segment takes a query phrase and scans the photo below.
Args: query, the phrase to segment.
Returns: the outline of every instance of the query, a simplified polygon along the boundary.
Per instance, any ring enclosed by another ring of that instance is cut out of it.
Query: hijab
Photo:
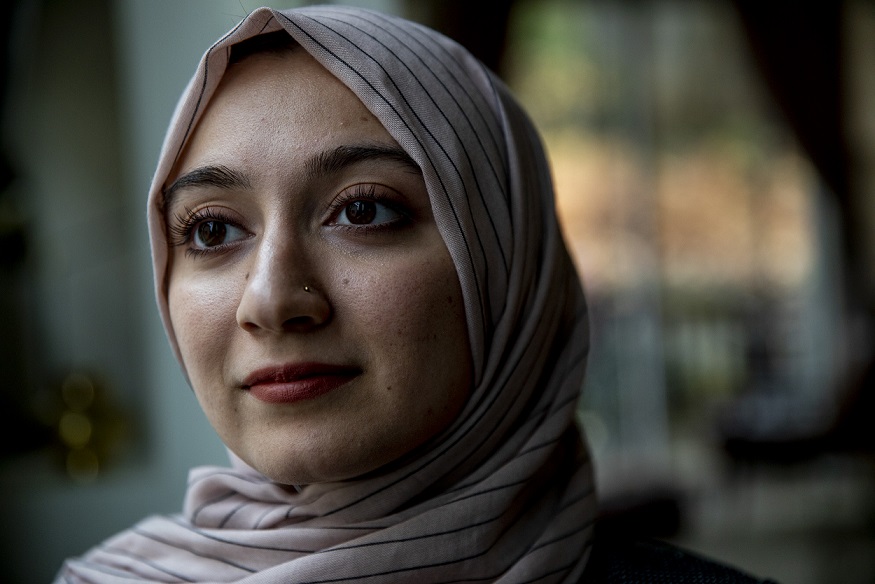
[[[589,556],[595,510],[592,465],[574,419],[588,351],[588,324],[583,292],[557,226],[548,164],[535,129],[503,84],[458,44],[418,24],[364,9],[324,6],[282,11],[262,8],[252,12],[206,52],[172,119],[149,195],[148,213],[158,304],[171,344],[179,355],[166,301],[167,247],[162,207],[163,185],[227,68],[231,46],[254,36],[282,29],[351,90],[422,169],[435,219],[456,268],[463,295],[474,370],[473,391],[458,418],[411,459],[356,479],[293,487],[274,483],[232,455],[231,468],[203,467],[191,470],[182,515],[149,518],[65,565],[58,579],[64,582],[422,582],[578,582]]]

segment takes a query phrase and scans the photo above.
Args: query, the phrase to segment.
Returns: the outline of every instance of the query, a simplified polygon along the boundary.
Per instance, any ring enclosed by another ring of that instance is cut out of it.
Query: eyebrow
[[[243,174],[222,165],[209,165],[197,168],[180,176],[169,186],[163,190],[163,205],[165,209],[169,208],[175,195],[179,191],[187,188],[206,187],[215,187],[226,190],[239,189],[247,189],[251,186],[247,177]]]
[[[395,162],[407,167],[412,173],[421,174],[421,168],[401,147],[375,144],[365,145],[343,145],[331,150],[323,152],[313,157],[307,164],[307,173],[314,177],[329,175],[340,171],[349,166],[362,162],[374,160],[385,160]]]

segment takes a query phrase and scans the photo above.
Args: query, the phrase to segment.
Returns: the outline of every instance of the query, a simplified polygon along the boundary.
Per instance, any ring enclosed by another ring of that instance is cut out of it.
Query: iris
[[[354,201],[347,206],[345,211],[346,217],[351,224],[368,224],[373,222],[377,214],[376,203],[368,201]]]
[[[220,245],[224,242],[227,235],[227,227],[225,223],[214,221],[205,221],[197,227],[196,237],[198,246],[205,247],[212,247]]]

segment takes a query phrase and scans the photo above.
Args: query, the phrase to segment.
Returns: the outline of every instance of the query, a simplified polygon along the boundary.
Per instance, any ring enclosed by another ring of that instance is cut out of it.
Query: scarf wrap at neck
[[[534,128],[500,81],[456,43],[424,27],[376,12],[338,7],[316,7],[288,11],[256,10],[208,50],[178,106],[166,138],[150,194],[148,213],[159,307],[173,348],[179,353],[168,315],[165,281],[167,246],[160,204],[163,184],[226,70],[231,45],[260,34],[285,29],[307,52],[351,89],[422,169],[435,219],[455,265],[463,294],[474,369],[474,388],[462,412],[450,426],[410,460],[357,480],[292,488],[272,482],[234,457],[232,468],[204,467],[191,471],[183,515],[149,518],[78,559],[68,561],[58,579],[64,582],[244,582],[248,583],[427,582],[577,582],[588,559],[595,505],[591,463],[574,419],[588,348],[588,326],[583,294],[556,222],[549,168]]]

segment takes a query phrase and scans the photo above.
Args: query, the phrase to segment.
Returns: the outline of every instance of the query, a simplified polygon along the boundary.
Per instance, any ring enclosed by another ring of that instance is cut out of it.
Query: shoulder
[[[580,583],[592,584],[776,584],[770,581],[760,580],[732,568],[706,559],[671,545],[653,540],[628,540],[597,537],[585,572]]]

